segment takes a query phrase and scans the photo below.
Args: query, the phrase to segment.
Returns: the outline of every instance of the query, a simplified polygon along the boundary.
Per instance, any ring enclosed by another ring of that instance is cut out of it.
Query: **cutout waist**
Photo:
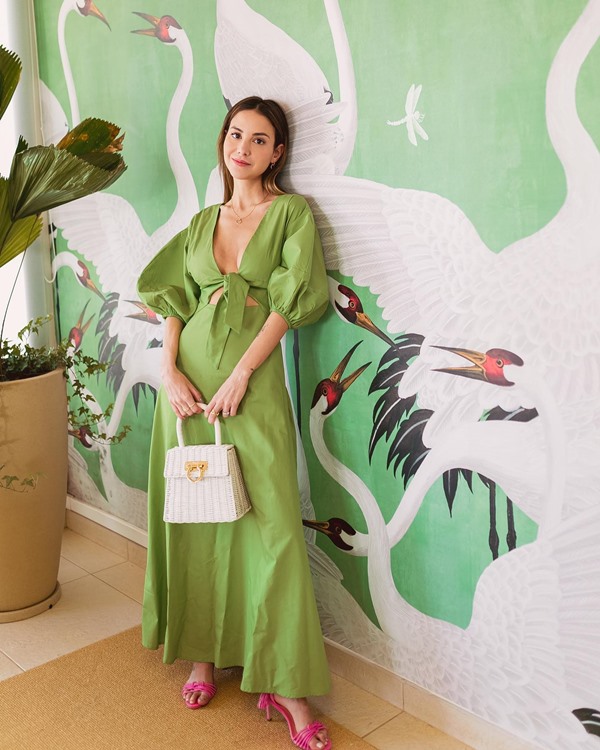
[[[220,287],[212,293],[209,299],[209,305],[216,305],[218,301],[224,293],[224,287]],[[253,298],[249,295],[247,295],[245,301],[245,306],[258,306],[259,303]]]

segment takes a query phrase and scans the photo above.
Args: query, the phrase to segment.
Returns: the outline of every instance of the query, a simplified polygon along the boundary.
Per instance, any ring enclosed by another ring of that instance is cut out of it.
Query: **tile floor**
[[[141,618],[141,602],[143,587],[143,569],[110,550],[66,528],[64,536],[59,580],[62,588],[62,597],[56,607],[36,617],[16,623],[0,624],[0,681],[69,652],[137,625]],[[333,675],[333,691],[328,697],[314,699],[314,703],[325,713],[379,750],[470,750],[467,746],[371,694],[364,691],[337,675]]]

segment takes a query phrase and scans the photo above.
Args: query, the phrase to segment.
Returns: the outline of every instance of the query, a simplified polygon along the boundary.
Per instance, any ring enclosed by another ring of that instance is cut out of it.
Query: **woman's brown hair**
[[[254,95],[241,100],[231,107],[224,120],[217,143],[217,153],[219,168],[224,186],[224,195],[223,202],[227,203],[232,197],[234,184],[233,179],[224,162],[223,153],[223,148],[226,135],[229,130],[233,117],[241,111],[250,110],[255,110],[268,119],[275,131],[275,141],[274,148],[281,144],[284,146],[282,154],[272,167],[268,167],[262,175],[262,184],[265,191],[271,194],[279,195],[285,192],[276,184],[285,164],[289,141],[289,129],[286,116],[281,106],[273,100],[262,98]]]

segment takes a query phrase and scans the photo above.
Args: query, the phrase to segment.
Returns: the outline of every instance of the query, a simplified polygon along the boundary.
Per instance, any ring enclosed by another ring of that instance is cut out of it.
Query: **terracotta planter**
[[[57,581],[62,535],[64,527],[67,483],[67,408],[65,380],[61,369],[38,377],[0,384],[0,465],[5,464],[0,475],[11,474],[24,478],[32,474],[40,474],[35,490],[21,493],[0,487],[0,623],[24,619],[48,610],[60,597],[60,587]]]

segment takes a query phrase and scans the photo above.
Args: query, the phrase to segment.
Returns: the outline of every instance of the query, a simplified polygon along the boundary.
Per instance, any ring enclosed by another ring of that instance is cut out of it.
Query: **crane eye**
[[[496,364],[499,368],[503,368],[504,364],[504,363],[502,359],[498,359],[496,360]]]
[[[328,390],[326,386],[323,386],[322,391],[322,395],[327,396]]]
[[[348,305],[350,309],[354,309],[355,307],[356,306],[354,301],[350,300],[348,304]]]

